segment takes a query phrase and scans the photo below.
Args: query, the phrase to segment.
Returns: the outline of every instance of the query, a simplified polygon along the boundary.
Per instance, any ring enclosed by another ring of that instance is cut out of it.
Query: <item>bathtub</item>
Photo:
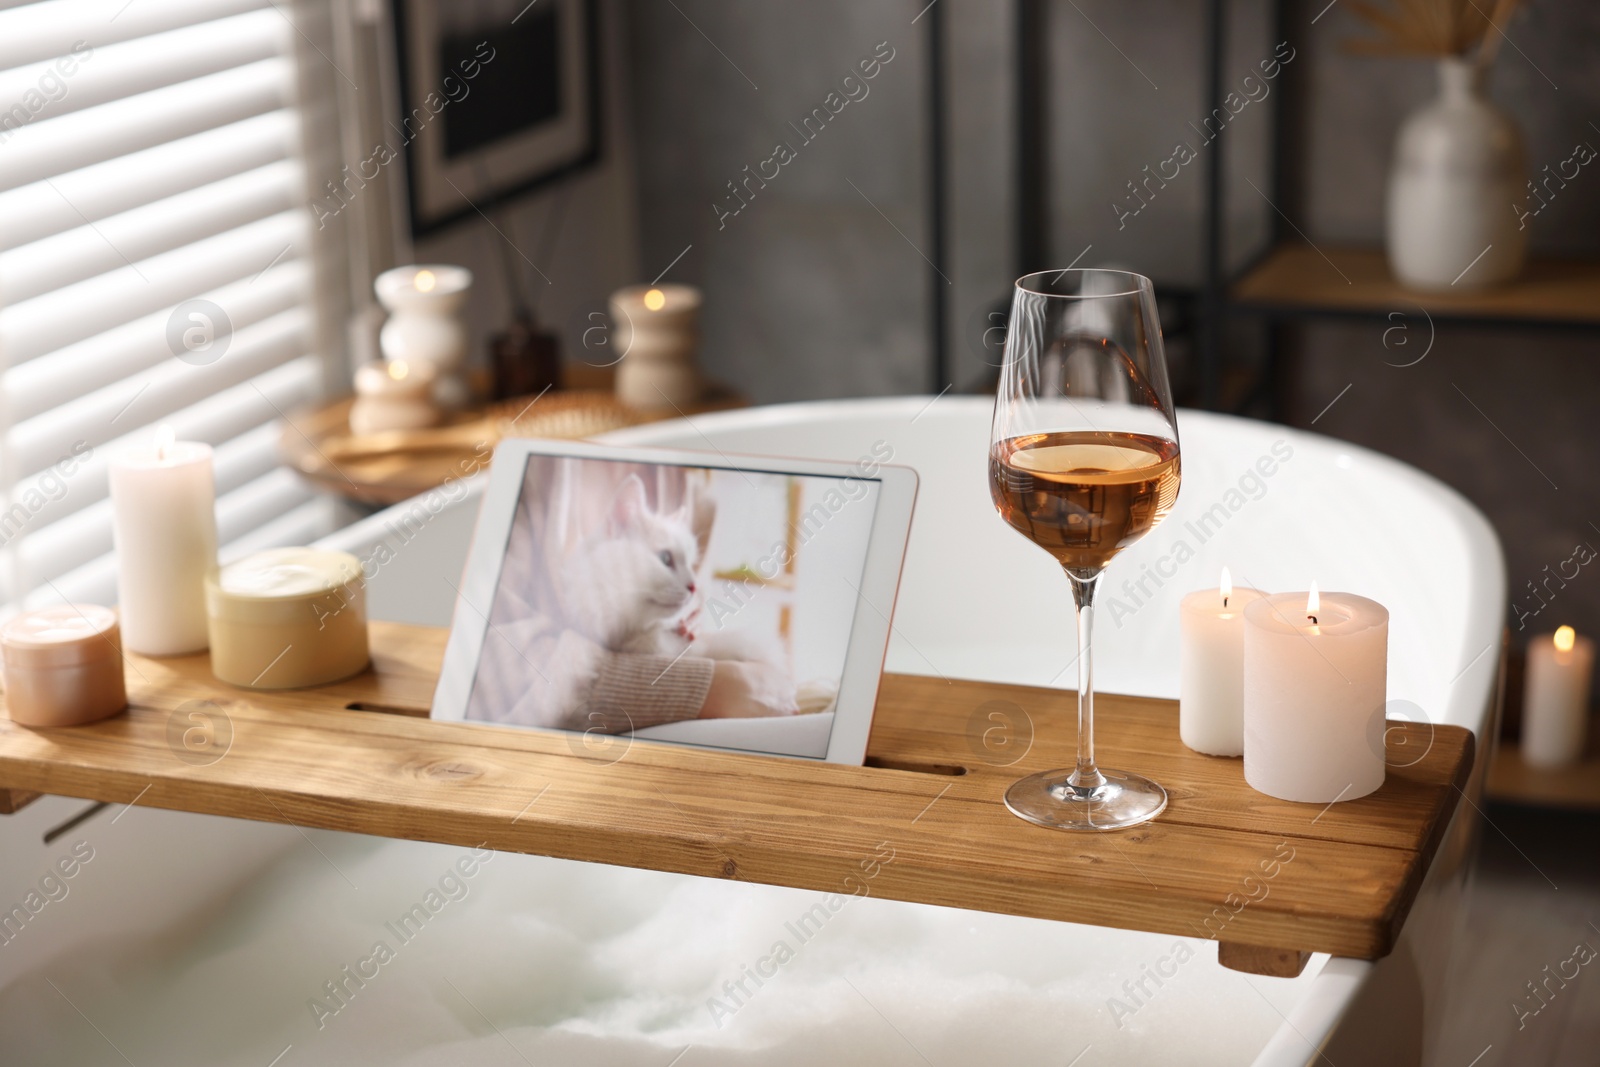
[[[1104,691],[1176,696],[1177,599],[1230,565],[1238,583],[1269,589],[1320,587],[1366,594],[1391,608],[1390,716],[1462,725],[1479,735],[1479,764],[1393,955],[1375,963],[1315,956],[1299,979],[1271,979],[1222,969],[1206,941],[990,915],[873,899],[854,900],[803,942],[789,932],[818,894],[143,809],[134,797],[71,826],[84,803],[49,797],[0,822],[0,907],[30,899],[38,908],[0,940],[0,1064],[481,1064],[933,1063],[1192,1064],[1428,1063],[1446,997],[1494,721],[1505,584],[1499,547],[1484,518],[1449,489],[1391,459],[1314,435],[1217,415],[1183,412],[1184,486],[1172,517],[1115,563],[1104,581],[1096,636],[1098,683]],[[983,481],[989,402],[950,396],[775,406],[640,427],[611,436],[618,443],[854,460],[882,442],[923,477],[887,666],[889,670],[1072,687],[1070,595],[1054,564],[996,520]],[[453,485],[343,529],[323,543],[369,556],[380,541],[391,550],[368,590],[373,617],[442,625],[449,620],[482,480]],[[431,916],[420,928],[394,922],[425,900]],[[1173,563],[1180,540],[1195,558]]]

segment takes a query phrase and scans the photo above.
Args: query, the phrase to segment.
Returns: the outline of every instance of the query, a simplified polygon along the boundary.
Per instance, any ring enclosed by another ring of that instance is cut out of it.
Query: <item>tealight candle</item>
[[[1582,757],[1586,742],[1590,693],[1595,657],[1594,641],[1577,635],[1571,626],[1561,626],[1555,633],[1531,638],[1528,649],[1521,747],[1523,761],[1536,766],[1554,766],[1576,762]]]
[[[1259,598],[1245,609],[1244,660],[1244,772],[1247,783],[1257,791],[1285,800],[1321,803],[1360,798],[1381,787],[1385,777],[1384,720],[1386,697],[1388,611],[1370,599],[1342,592],[1319,595],[1314,584],[1309,593],[1288,593]]]
[[[701,397],[704,386],[695,362],[700,339],[699,316],[703,295],[691,285],[634,286],[616,291],[610,298],[611,315],[617,337],[613,341],[619,360],[616,381],[617,398],[632,408],[659,409],[691,404]]]
[[[326,684],[361,672],[369,662],[364,592],[360,561],[352,554],[307,548],[280,548],[260,551],[222,568],[207,581],[206,596],[210,622],[212,673],[221,681],[247,688],[270,689],[296,688]]]
[[[362,436],[390,431],[421,429],[436,425],[440,420],[440,413],[432,398],[432,390],[437,373],[430,363],[411,364],[403,360],[367,362],[356,370],[354,381],[357,397],[350,410],[349,421],[351,433]]]
[[[0,628],[0,651],[4,664],[6,706],[12,721],[25,726],[54,727],[79,725],[104,719],[120,712],[127,706],[120,634],[116,615],[110,609],[95,605],[65,605],[18,615]]]
[[[1266,595],[1255,589],[1233,587],[1229,570],[1224,566],[1218,588],[1191,592],[1180,603],[1180,687],[1179,710],[1180,737],[1185,745],[1201,753],[1220,756],[1241,756],[1244,750],[1243,702],[1244,612],[1248,605]]]
[[[207,648],[207,625],[204,592],[205,577],[216,565],[215,497],[211,447],[202,443],[174,441],[172,431],[164,426],[153,445],[126,450],[109,460],[109,479],[122,635],[128,650],[154,656],[188,654]]]

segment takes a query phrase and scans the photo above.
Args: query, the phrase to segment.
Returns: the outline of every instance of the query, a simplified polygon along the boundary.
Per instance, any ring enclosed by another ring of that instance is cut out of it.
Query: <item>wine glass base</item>
[[[1020,780],[1008,789],[1005,799],[1008,808],[1020,818],[1045,827],[1068,830],[1100,831],[1124,828],[1149,821],[1165,809],[1168,799],[1166,791],[1158,784],[1142,776],[1101,769],[1106,784],[1092,790],[1080,790],[1068,784],[1072,769],[1046,771]]]

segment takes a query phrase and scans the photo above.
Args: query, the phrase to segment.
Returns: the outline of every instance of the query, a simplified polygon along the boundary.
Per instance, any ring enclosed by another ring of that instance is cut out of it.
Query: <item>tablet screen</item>
[[[464,717],[503,724],[644,737],[704,746],[821,759],[826,756],[882,483],[867,474],[834,476],[534,454],[527,458]]]

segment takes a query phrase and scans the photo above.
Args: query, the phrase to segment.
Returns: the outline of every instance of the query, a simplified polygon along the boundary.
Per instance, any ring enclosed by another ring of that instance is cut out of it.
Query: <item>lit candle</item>
[[[431,427],[440,422],[440,414],[431,393],[437,373],[430,363],[411,364],[403,360],[384,361],[374,360],[359,367],[353,377],[357,397],[350,410],[349,421],[352,434],[363,435]]]
[[[1523,759],[1531,765],[1552,766],[1577,762],[1585,750],[1595,649],[1593,640],[1577,636],[1571,626],[1562,626],[1552,635],[1535,636],[1529,643],[1525,686],[1521,750]]]
[[[1247,783],[1257,791],[1285,800],[1322,803],[1359,798],[1381,787],[1385,774],[1384,749],[1388,621],[1388,610],[1371,600],[1347,593],[1319,594],[1314,584],[1309,593],[1289,593],[1262,597],[1245,608],[1244,661],[1244,772]]]
[[[691,404],[701,398],[704,386],[695,362],[700,340],[699,315],[703,296],[692,286],[670,284],[657,286],[635,286],[619,290],[611,295],[611,315],[615,331],[615,356],[621,360],[617,368],[616,389],[618,398],[627,406],[642,409],[660,409]]]
[[[263,689],[299,688],[329,683],[361,672],[369,662],[363,575],[359,559],[348,553],[296,547],[262,550],[224,567],[207,582],[206,596],[210,619],[212,673],[220,680],[240,687]]]
[[[1266,595],[1252,588],[1234,588],[1228,568],[1223,567],[1219,588],[1191,592],[1180,602],[1180,736],[1185,745],[1202,753],[1220,756],[1238,756],[1244,753],[1243,701],[1244,612],[1247,605]]]
[[[460,407],[470,399],[470,392],[460,371],[469,347],[469,334],[460,316],[472,286],[473,274],[462,266],[437,265],[400,267],[383,272],[374,281],[374,291],[381,305],[392,314],[380,330],[379,341],[384,358],[407,362],[415,372],[422,363],[430,364],[438,374],[432,386],[436,403],[448,408]]]
[[[154,656],[193,653],[207,648],[207,627],[204,594],[205,575],[216,565],[215,497],[211,447],[203,443],[175,442],[170,428],[162,427],[154,444],[127,450],[109,460],[109,482],[117,563],[122,638],[128,650]]]
[[[4,661],[6,709],[13,722],[32,727],[72,726],[105,719],[127,707],[119,630],[115,612],[97,605],[65,605],[16,616],[0,628],[0,650]]]

